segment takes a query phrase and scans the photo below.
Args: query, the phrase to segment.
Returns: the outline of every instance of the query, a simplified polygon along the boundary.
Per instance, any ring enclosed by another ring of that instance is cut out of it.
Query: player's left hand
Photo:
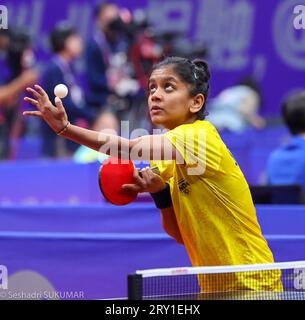
[[[47,94],[39,85],[35,85],[34,88],[29,87],[25,90],[31,94],[33,98],[25,97],[24,100],[32,105],[37,108],[37,111],[27,111],[23,112],[23,115],[40,117],[42,119],[56,132],[58,132],[67,125],[68,119],[67,114],[61,100],[57,97],[55,100],[56,107],[52,104]]]
[[[138,169],[135,168],[133,175],[135,182],[134,184],[125,184],[121,187],[128,191],[134,191],[140,193],[144,192],[155,193],[160,191],[164,189],[166,185],[162,178],[157,174],[155,174],[148,166],[140,171],[141,173],[141,177],[138,170]]]

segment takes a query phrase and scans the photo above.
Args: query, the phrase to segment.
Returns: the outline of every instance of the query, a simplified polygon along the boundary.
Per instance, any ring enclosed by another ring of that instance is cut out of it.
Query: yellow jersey
[[[262,234],[257,218],[249,187],[243,174],[237,163],[212,124],[204,120],[198,120],[191,124],[183,124],[163,134],[183,157],[183,161],[172,160],[162,161],[151,161],[151,166],[158,166],[162,178],[170,184],[172,202],[180,233],[193,266],[211,266],[274,263],[272,252]],[[206,291],[212,291],[214,281],[206,281]],[[278,287],[274,284],[280,279],[277,275],[275,282],[267,283],[272,287]],[[240,290],[240,275],[236,285]]]

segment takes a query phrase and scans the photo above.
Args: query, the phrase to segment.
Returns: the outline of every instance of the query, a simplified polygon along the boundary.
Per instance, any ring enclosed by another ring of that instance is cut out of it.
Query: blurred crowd
[[[49,46],[52,53],[51,58],[44,62],[43,68],[38,68],[31,40],[25,29],[18,30],[12,27],[8,30],[1,30],[0,37],[0,61],[1,65],[0,84],[0,159],[11,159],[15,157],[11,142],[22,135],[27,129],[24,121],[21,116],[22,98],[26,87],[38,82],[43,86],[52,101],[54,101],[54,87],[61,83],[66,85],[69,89],[69,95],[65,98],[64,103],[71,121],[83,127],[92,127],[105,114],[108,118],[110,111],[117,120],[129,120],[132,129],[139,127],[150,129],[145,104],[145,88],[142,84],[150,66],[162,56],[163,50],[154,50],[155,42],[149,34],[148,25],[134,19],[128,10],[122,10],[113,3],[103,3],[96,7],[95,14],[95,27],[86,44],[75,27],[64,21],[58,22],[49,33]],[[55,136],[47,126],[41,123],[39,133],[43,140],[42,149],[42,157],[72,156],[78,147],[73,143],[64,141]],[[85,62],[85,76],[81,77],[75,67],[75,63],[82,58]],[[140,66],[142,57],[148,66]],[[142,45],[145,49],[142,55]]]
[[[69,93],[64,102],[70,121],[80,126],[97,130],[109,130],[113,133],[120,134],[121,121],[128,121],[129,132],[137,128],[144,129],[151,133],[153,128],[148,115],[146,92],[147,79],[152,65],[168,55],[178,55],[193,58],[208,58],[208,48],[182,45],[181,35],[173,33],[157,33],[151,26],[144,12],[139,10],[132,13],[128,10],[120,8],[115,4],[108,2],[97,5],[94,12],[95,22],[90,36],[84,41],[75,27],[64,21],[57,22],[49,33],[50,58],[46,61],[38,61],[31,38],[26,29],[12,28],[0,32],[0,159],[16,159],[16,141],[32,130],[33,123],[21,116],[23,108],[30,109],[23,102],[26,87],[40,82],[53,102],[55,98],[54,89],[57,84],[65,84],[69,89]],[[209,99],[207,109],[209,113],[207,120],[211,121],[219,131],[227,131],[239,134],[250,128],[261,129],[266,126],[266,120],[259,115],[263,98],[260,86],[254,77],[248,76]],[[305,98],[303,92],[291,95],[283,104],[282,118],[295,138],[287,145],[277,150],[271,155],[268,165],[268,183],[299,183],[305,186],[304,176],[305,168],[303,158],[305,126]],[[36,134],[41,140],[41,157],[46,158],[68,157],[78,162],[90,162],[99,160],[102,155],[85,147],[80,147],[55,135],[45,123],[36,119]],[[76,67],[79,60],[84,63],[84,74],[80,75]]]
[[[190,58],[207,58],[208,48],[182,45],[181,35],[173,33],[158,33],[153,30],[144,12],[139,10],[132,13],[126,9],[119,8],[115,3],[107,2],[97,6],[94,13],[95,23],[90,36],[84,41],[75,27],[64,21],[58,22],[49,33],[49,47],[52,54],[48,61],[37,61],[31,38],[26,29],[11,28],[0,32],[0,159],[13,159],[16,155],[16,140],[26,134],[30,126],[21,114],[22,108],[31,108],[23,104],[24,88],[39,82],[54,102],[54,87],[63,82],[69,89],[69,94],[63,101],[71,121],[86,128],[113,129],[120,133],[117,127],[120,121],[128,121],[130,133],[135,128],[144,128],[150,133],[153,129],[148,115],[146,99],[146,86],[148,75],[152,65],[168,55],[178,55]],[[264,127],[264,120],[257,115],[260,104],[260,92],[250,81],[241,83],[222,92],[210,102],[210,118],[219,130],[241,131],[249,125],[259,128]],[[59,138],[43,123],[39,121],[37,133],[43,141],[41,153],[43,158],[72,157],[77,151],[78,145]],[[84,63],[85,73],[81,76],[75,67],[81,58]],[[109,121],[110,115],[116,121]],[[97,123],[104,124],[97,128]]]

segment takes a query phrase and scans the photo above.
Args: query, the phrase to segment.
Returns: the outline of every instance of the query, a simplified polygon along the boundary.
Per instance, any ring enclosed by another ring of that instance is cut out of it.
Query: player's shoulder
[[[171,133],[182,132],[186,133],[196,130],[202,130],[200,129],[213,132],[211,131],[216,131],[216,129],[213,125],[213,124],[208,121],[204,120],[197,120],[192,123],[180,125],[169,131],[167,131]]]
[[[184,124],[177,127],[165,133],[165,136],[171,140],[175,139],[179,139],[179,141],[184,141],[184,143],[191,143],[195,141],[202,144],[214,144],[212,145],[222,144],[222,140],[218,132],[212,123],[208,121],[204,120],[197,120],[190,124]]]
[[[195,134],[196,137],[204,137],[206,138],[200,140],[204,141],[208,141],[213,140],[213,143],[216,143],[218,140],[220,143],[221,139],[220,136],[217,130],[212,123],[206,120],[197,120],[193,124],[187,125],[183,125],[183,127],[179,130],[183,130],[185,135],[187,136],[191,135],[192,136]]]

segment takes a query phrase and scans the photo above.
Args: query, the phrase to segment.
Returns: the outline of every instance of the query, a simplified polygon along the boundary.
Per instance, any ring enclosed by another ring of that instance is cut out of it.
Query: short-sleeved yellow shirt
[[[170,183],[172,202],[181,235],[193,266],[214,266],[270,263],[274,262],[272,252],[263,236],[256,216],[256,212],[248,185],[241,170],[230,152],[220,137],[214,126],[208,121],[197,120],[193,123],[181,125],[165,133],[165,137],[170,140],[173,145],[183,157],[184,162],[175,160],[171,161],[151,161],[152,166],[157,165],[164,180]],[[275,282],[270,280],[271,288]]]

